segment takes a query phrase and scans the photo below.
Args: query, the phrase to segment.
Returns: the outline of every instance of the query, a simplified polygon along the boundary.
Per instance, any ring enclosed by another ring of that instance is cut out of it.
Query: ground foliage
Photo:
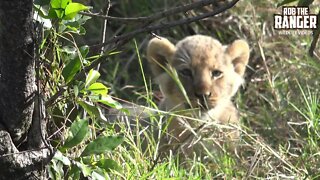
[[[223,153],[218,156],[209,164],[194,159],[182,163],[173,155],[160,161],[154,162],[157,152],[156,143],[149,145],[153,153],[148,154],[141,151],[141,145],[135,135],[122,126],[116,128],[106,121],[105,112],[111,109],[127,110],[120,105],[130,102],[151,107],[155,106],[161,98],[158,88],[152,82],[152,78],[145,61],[145,47],[152,34],[138,34],[135,39],[115,49],[101,53],[101,47],[95,45],[101,43],[102,36],[103,20],[95,17],[91,18],[76,13],[88,9],[92,12],[100,12],[108,7],[106,1],[99,0],[93,1],[81,0],[79,4],[66,0],[53,0],[49,2],[35,0],[35,8],[44,12],[43,17],[51,20],[44,33],[44,38],[41,48],[41,73],[42,89],[48,101],[47,106],[50,117],[49,139],[57,151],[48,169],[52,179],[60,179],[64,177],[75,179],[90,177],[94,179],[137,179],[181,178],[185,179],[240,178],[315,179],[320,176],[319,155],[320,120],[319,89],[319,80],[320,64],[319,57],[310,57],[308,52],[312,39],[312,35],[284,35],[273,29],[273,14],[280,12],[281,8],[277,7],[281,1],[270,0],[264,1],[255,1],[243,0],[230,10],[214,17],[164,30],[152,32],[157,35],[167,37],[174,42],[192,34],[203,34],[210,35],[227,44],[238,38],[247,39],[251,48],[251,58],[246,74],[246,83],[234,99],[241,113],[242,129],[242,137],[238,154]],[[188,2],[183,0],[173,1],[123,0],[121,1],[111,1],[110,16],[123,17],[134,17],[145,16]],[[111,37],[135,30],[128,24],[111,21],[107,25],[106,37]],[[169,17],[170,20],[185,18],[210,11],[219,6],[219,0],[217,4]],[[312,12],[319,12],[319,2],[314,1],[310,6]],[[98,67],[89,67],[98,59],[103,59]],[[51,101],[54,95],[60,92],[59,97]],[[319,55],[320,51],[317,47],[314,52]]]

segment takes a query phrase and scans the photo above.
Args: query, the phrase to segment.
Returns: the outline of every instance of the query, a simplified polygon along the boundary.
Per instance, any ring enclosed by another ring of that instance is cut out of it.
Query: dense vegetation
[[[40,47],[40,78],[43,91],[47,101],[46,105],[50,116],[50,126],[48,126],[48,138],[57,151],[48,168],[51,179],[60,179],[66,177],[77,179],[90,176],[94,179],[157,179],[168,178],[185,179],[242,178],[315,179],[320,176],[320,126],[319,81],[320,65],[319,60],[320,50],[316,47],[315,52],[318,56],[310,57],[308,51],[313,37],[309,34],[305,35],[283,34],[273,29],[273,14],[280,12],[281,8],[276,8],[280,1],[273,0],[261,1],[242,0],[238,2],[232,9],[213,17],[167,29],[152,31],[157,35],[167,37],[174,42],[192,34],[202,34],[211,35],[226,45],[238,38],[247,39],[251,48],[251,58],[246,74],[246,83],[234,99],[241,113],[242,137],[239,150],[236,154],[226,152],[214,157],[210,163],[202,162],[195,158],[182,163],[174,154],[157,162],[157,142],[151,140],[148,153],[142,152],[140,141],[136,135],[144,132],[130,131],[125,126],[109,123],[105,116],[111,109],[117,109],[126,113],[126,109],[121,104],[134,103],[156,109],[159,98],[159,89],[153,82],[150,72],[145,62],[145,49],[147,41],[153,36],[150,32],[136,35],[134,39],[116,46],[107,45],[102,53],[100,44],[103,38],[101,32],[104,26],[104,20],[98,17],[89,17],[76,13],[92,6],[91,12],[107,12],[108,3],[100,0],[80,2],[88,6],[74,3],[72,8],[70,0],[51,0],[50,4],[40,0],[35,2],[37,9],[51,9],[45,24],[43,40]],[[123,0],[121,1],[112,1],[108,15],[118,17],[136,17],[145,16],[177,6],[190,1],[181,0],[175,1],[159,0],[155,1],[139,0]],[[133,24],[108,20],[106,28],[106,39],[122,34],[133,31],[138,27]],[[167,20],[171,21],[194,16],[211,11],[219,6],[218,3],[213,5],[168,17]],[[314,2],[310,7],[310,11],[314,13],[319,12],[320,2]]]

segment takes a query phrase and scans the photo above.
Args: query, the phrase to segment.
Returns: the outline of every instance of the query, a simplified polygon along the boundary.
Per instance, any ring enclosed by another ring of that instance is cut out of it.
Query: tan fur
[[[147,49],[147,58],[157,82],[164,96],[164,98],[160,105],[160,109],[168,111],[179,110],[185,110],[191,107],[201,109],[188,114],[187,117],[198,118],[206,122],[215,122],[224,125],[231,125],[229,124],[239,125],[239,121],[238,112],[231,101],[231,99],[243,82],[243,77],[249,58],[249,47],[246,41],[242,40],[237,40],[228,46],[224,46],[218,41],[209,36],[199,35],[185,37],[175,45],[165,38],[153,38],[149,43]],[[172,138],[168,139],[168,143],[183,143],[190,134],[194,134],[193,130],[196,130],[199,124],[187,118],[182,118],[176,117],[169,123],[168,130]],[[174,80],[167,72],[164,68],[175,69],[191,103],[189,104]],[[239,132],[236,128],[232,130],[221,130],[227,132],[228,138],[235,139],[239,137]],[[218,134],[217,131],[212,131],[212,135]]]

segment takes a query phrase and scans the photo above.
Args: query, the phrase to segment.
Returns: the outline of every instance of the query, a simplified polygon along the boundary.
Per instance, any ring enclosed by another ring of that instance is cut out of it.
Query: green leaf
[[[78,97],[79,93],[79,87],[76,85],[75,84],[73,88],[75,97]]]
[[[85,176],[83,177],[87,177],[91,174],[92,170],[90,167],[82,162],[76,162],[75,164],[79,169],[80,167],[82,174]]]
[[[75,58],[76,56],[77,58],[77,49],[73,46],[63,46],[62,51],[63,52],[67,54],[67,55]]]
[[[71,148],[77,145],[82,142],[85,138],[89,130],[88,124],[89,126],[88,120],[81,119],[73,122],[70,128],[68,133],[68,137],[64,145],[63,144],[63,148]]]
[[[72,19],[76,16],[78,12],[89,9],[88,7],[82,4],[78,3],[70,3],[66,6],[65,11],[65,17],[62,19]]]
[[[64,15],[64,11],[60,9],[54,9],[54,11],[57,16],[57,17],[61,19]]]
[[[87,45],[83,45],[85,46],[81,46],[79,49],[82,56],[83,57],[85,58],[87,55],[89,51],[89,46]]]
[[[59,17],[58,16],[54,9],[50,9],[46,18],[50,19],[54,19]]]
[[[85,24],[87,20],[91,19],[91,17],[87,16],[83,16],[79,14],[78,15],[73,18],[74,19],[68,20],[64,20],[60,21],[64,24],[67,24],[71,22],[76,22],[80,25],[81,25]]]
[[[78,57],[78,52],[77,48],[76,48],[73,46],[63,46],[61,50],[62,54],[62,59],[63,57],[64,62],[69,62],[74,59]]]
[[[70,160],[59,151],[57,150],[53,158],[54,159],[61,161],[64,165],[69,166],[71,164]]]
[[[87,87],[91,85],[92,83],[96,82],[96,80],[100,77],[100,73],[98,71],[91,69],[89,72],[88,76],[86,78],[85,87]]]
[[[101,96],[99,97],[101,98],[96,101],[99,102],[111,107],[117,109],[122,109],[122,105],[118,102],[113,99],[112,98],[111,96],[107,95],[105,96]]]
[[[86,33],[86,29],[82,26],[80,26],[79,31],[79,35],[85,35]]]
[[[58,33],[60,33],[65,32],[65,31],[67,28],[68,27],[64,24],[60,23],[58,27]]]
[[[66,177],[70,177],[67,179],[71,179],[70,178],[74,180],[78,180],[80,179],[80,175],[81,169],[75,165],[73,164],[72,163],[70,171],[68,172],[68,176]]]
[[[99,108],[93,105],[88,102],[84,101],[78,101],[78,104],[82,106],[88,113],[91,117],[96,117],[104,121],[107,121],[106,117],[103,114]]]
[[[81,81],[76,81],[76,84],[79,90],[79,94],[80,92],[83,93],[84,89],[85,83]]]
[[[80,24],[79,23],[75,21],[76,22],[71,22],[65,23],[66,26],[68,30],[74,32],[75,33],[79,33],[80,29],[79,31],[80,27]]]
[[[81,62],[79,58],[80,57],[76,57],[76,58],[71,60],[66,66],[63,70],[62,73],[63,76],[66,82],[66,83],[70,82],[78,71],[80,70],[81,66]]]
[[[51,0],[51,1],[50,3],[52,8],[58,9],[62,8],[60,9],[64,9],[66,8],[68,4],[72,2],[71,0]]]
[[[98,173],[99,172],[93,171],[91,175],[93,180],[105,180],[106,178]]]
[[[87,89],[87,90],[92,92],[93,94],[105,96],[108,92],[108,88],[104,85],[101,83],[94,83],[90,85]]]
[[[72,19],[75,21],[70,22],[66,20],[62,21],[62,22],[59,27],[59,32],[65,32],[67,30],[77,34],[82,35],[86,33],[85,28],[81,26],[79,22],[75,20],[77,18]],[[84,46],[80,47],[79,49],[82,55],[84,53],[86,54],[82,56],[85,57],[86,57],[86,56],[89,50],[88,46]],[[88,48],[84,50],[86,51],[82,51],[82,47],[86,47]]]
[[[49,172],[49,177],[55,180],[59,179],[63,179],[61,178],[64,177],[63,163],[60,162],[60,161],[53,159],[52,158]]]
[[[123,136],[101,136],[96,139],[88,144],[82,153],[81,156],[86,156],[94,154],[99,154],[114,150],[115,148],[123,142],[124,138]]]
[[[120,165],[118,165],[118,163],[111,159],[100,159],[100,160],[97,164],[97,166],[101,168],[106,170],[108,172],[111,170],[121,171],[122,169]]]
[[[84,101],[78,101],[78,104],[84,108],[89,114],[90,116],[95,117],[98,112],[97,107],[96,107],[88,102]]]

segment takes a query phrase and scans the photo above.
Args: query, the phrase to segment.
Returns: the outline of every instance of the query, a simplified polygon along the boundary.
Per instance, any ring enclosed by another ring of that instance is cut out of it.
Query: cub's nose
[[[206,99],[210,97],[211,96],[211,92],[206,92],[202,93],[195,93],[195,95],[198,99],[202,100],[200,99]]]

